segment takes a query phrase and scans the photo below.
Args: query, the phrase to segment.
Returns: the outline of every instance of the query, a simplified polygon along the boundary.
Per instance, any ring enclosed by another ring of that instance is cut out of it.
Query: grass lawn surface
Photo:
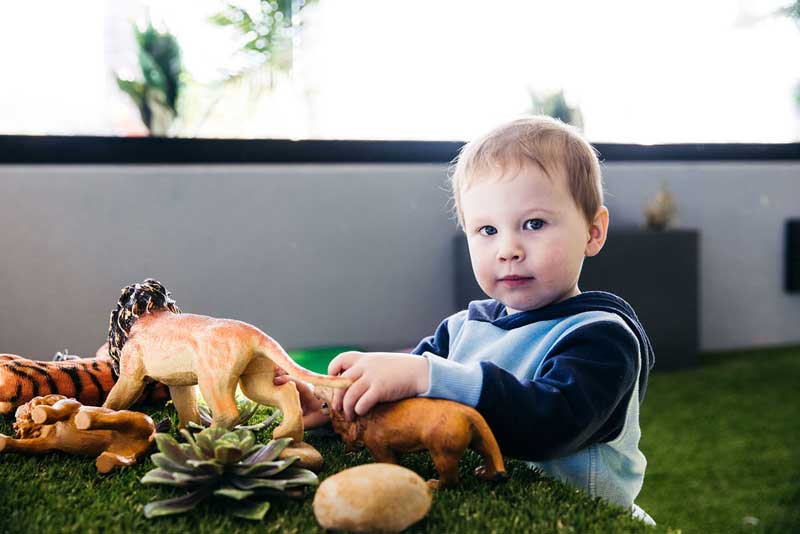
[[[539,475],[515,460],[506,459],[510,481],[496,485],[479,482],[471,473],[480,461],[477,455],[469,452],[461,462],[462,483],[458,488],[436,492],[430,514],[407,532],[465,533],[518,532],[556,533],[679,532],[794,532],[800,526],[798,483],[800,464],[794,448],[798,441],[798,403],[795,392],[800,369],[800,349],[713,355],[698,369],[653,375],[642,413],[643,447],[649,463],[643,491],[637,502],[660,523],[654,530],[629,517],[625,511]],[[321,532],[312,513],[313,488],[301,500],[275,500],[262,523],[227,516],[223,500],[201,504],[192,513],[146,520],[141,510],[147,502],[183,495],[183,489],[140,484],[141,477],[154,466],[148,457],[138,465],[103,476],[96,474],[93,459],[55,453],[42,456],[0,455],[0,532],[298,532]],[[367,452],[345,453],[343,444],[334,437],[308,435],[308,442],[320,449],[326,461],[320,480],[345,468],[370,462]],[[427,453],[407,455],[402,463],[427,479],[436,475]],[[147,410],[157,421],[165,415],[175,418],[170,405],[162,410]],[[0,432],[12,435],[11,418],[0,419]],[[269,440],[269,430],[257,433],[262,442]]]
[[[680,528],[684,534],[701,533],[800,533],[800,387],[800,347],[706,355],[699,369],[653,374],[641,412],[642,438],[640,446],[648,460],[644,486],[637,502],[659,523]]]

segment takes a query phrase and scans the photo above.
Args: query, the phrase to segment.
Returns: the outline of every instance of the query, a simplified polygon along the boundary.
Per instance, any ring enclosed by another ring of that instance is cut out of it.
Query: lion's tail
[[[352,380],[344,377],[320,374],[307,369],[297,364],[285,350],[272,338],[266,334],[262,333],[258,347],[256,349],[259,353],[269,358],[279,367],[285,371],[288,375],[319,386],[326,386],[334,388],[345,388],[352,384]]]
[[[495,475],[495,479],[500,480],[507,478],[502,455],[498,444],[489,426],[477,410],[472,409],[468,411],[470,421],[475,429],[475,432],[470,447],[481,454],[487,466]]]

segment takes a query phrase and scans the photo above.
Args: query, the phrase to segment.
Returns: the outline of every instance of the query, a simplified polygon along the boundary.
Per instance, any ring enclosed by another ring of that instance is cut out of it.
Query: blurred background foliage
[[[172,125],[178,114],[178,102],[183,84],[182,78],[184,70],[181,49],[175,36],[167,31],[160,31],[153,26],[149,18],[143,26],[134,26],[134,33],[136,41],[141,79],[127,79],[117,75],[115,77],[118,87],[131,97],[139,111],[141,119],[150,134],[154,136],[168,136]]]

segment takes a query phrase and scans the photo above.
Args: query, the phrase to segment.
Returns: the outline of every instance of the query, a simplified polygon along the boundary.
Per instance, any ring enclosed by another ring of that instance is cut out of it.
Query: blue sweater
[[[474,301],[468,308],[444,320],[433,335],[421,341],[412,353],[428,356],[430,363],[430,388],[423,396],[450,399],[475,407],[485,418],[493,431],[504,454],[521,459],[539,462],[571,455],[594,444],[611,442],[619,436],[625,426],[630,398],[638,390],[638,401],[643,400],[649,372],[654,364],[653,350],[643,328],[630,305],[617,296],[603,292],[585,292],[565,301],[534,310],[508,315],[504,305],[494,300]],[[638,432],[638,406],[635,413]]]

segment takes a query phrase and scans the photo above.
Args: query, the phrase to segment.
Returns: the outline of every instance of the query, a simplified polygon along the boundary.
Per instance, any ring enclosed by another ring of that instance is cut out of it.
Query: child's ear
[[[598,210],[588,230],[588,234],[589,238],[586,244],[585,251],[585,256],[589,257],[594,256],[601,250],[606,240],[609,221],[609,214],[608,210],[605,206],[601,206]]]

